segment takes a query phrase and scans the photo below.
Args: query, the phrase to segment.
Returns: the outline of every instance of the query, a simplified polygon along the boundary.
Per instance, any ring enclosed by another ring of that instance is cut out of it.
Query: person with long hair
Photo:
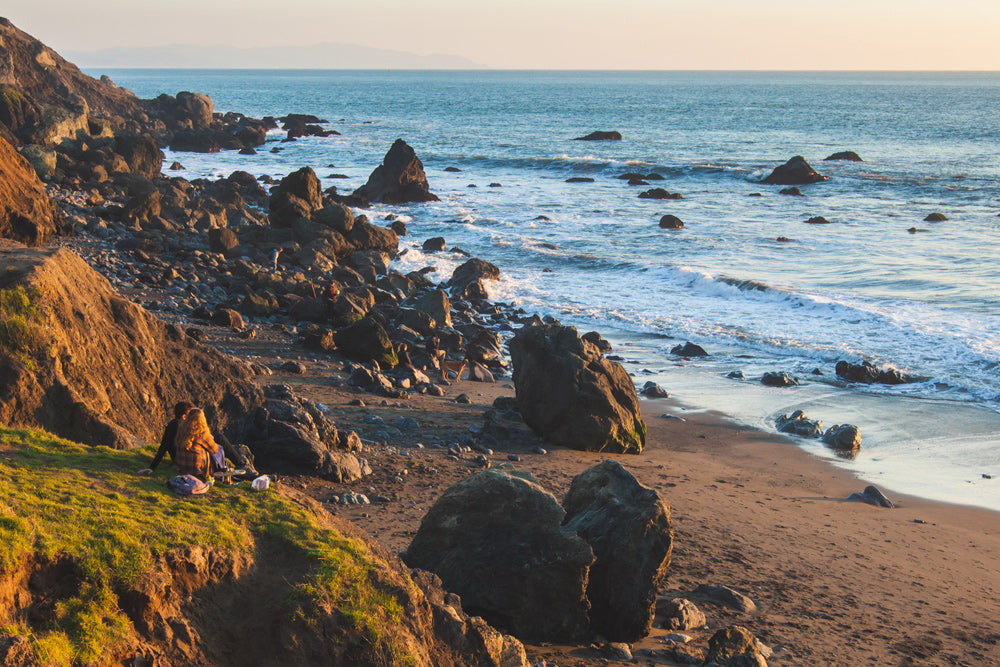
[[[180,422],[178,426],[175,446],[176,452],[174,460],[176,466],[181,474],[189,474],[205,481],[210,480],[211,470],[211,456],[220,449],[211,433],[204,412],[199,408],[192,408]]]

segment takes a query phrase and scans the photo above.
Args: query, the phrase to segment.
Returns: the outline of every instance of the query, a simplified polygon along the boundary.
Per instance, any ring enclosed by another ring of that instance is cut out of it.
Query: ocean
[[[307,164],[343,193],[362,185],[397,137],[415,148],[439,202],[400,206],[375,205],[367,214],[377,224],[396,213],[410,229],[396,266],[403,272],[433,264],[441,281],[464,259],[456,254],[424,255],[419,245],[432,235],[501,267],[504,276],[490,296],[606,336],[638,382],[657,381],[689,411],[713,410],[751,427],[774,430],[774,417],[799,409],[827,424],[856,423],[865,439],[856,460],[840,460],[817,441],[800,441],[801,447],[893,492],[1000,510],[1000,113],[1000,73],[562,72],[101,70],[142,97],[188,90],[210,94],[217,109],[256,116],[310,113],[322,117],[342,135],[279,144],[284,132],[273,132],[257,155],[170,153],[187,178],[225,176],[237,169],[279,177]],[[844,385],[833,370],[840,359],[894,367],[923,380],[900,386]],[[830,180],[801,187],[804,197],[786,196],[760,181],[776,166],[799,154]],[[767,388],[758,381],[768,371],[789,372],[801,381],[795,388]],[[711,356],[690,361],[671,356],[670,348],[687,340],[703,346]],[[616,177],[627,172],[660,174],[665,178],[637,188]],[[619,130],[622,142],[574,141],[594,130]],[[664,201],[638,198],[648,187],[662,187],[684,198]],[[864,162],[823,161],[834,152],[859,152]],[[683,230],[659,229],[664,213],[681,218]],[[944,222],[923,222],[935,211],[948,217]],[[825,216],[832,224],[805,224],[813,216]],[[594,178],[593,183],[566,183],[572,177]]]

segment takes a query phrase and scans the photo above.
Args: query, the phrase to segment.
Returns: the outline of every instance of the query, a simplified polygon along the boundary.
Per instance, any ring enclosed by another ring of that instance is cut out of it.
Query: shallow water
[[[856,423],[866,439],[860,457],[844,464],[891,490],[1000,509],[1000,484],[982,475],[1000,475],[1000,454],[994,436],[1000,426],[1000,141],[1000,74],[951,74],[495,72],[163,71],[108,71],[117,82],[146,97],[188,89],[209,93],[218,108],[257,116],[299,112],[327,117],[342,136],[266,146],[257,156],[176,154],[188,177],[226,175],[235,169],[280,176],[308,164],[330,185],[347,192],[362,184],[395,138],[403,137],[417,150],[440,202],[400,207],[377,206],[368,214],[377,222],[390,212],[406,214],[410,249],[399,262],[402,271],[435,263],[442,281],[461,258],[420,254],[419,243],[433,235],[502,266],[505,277],[491,296],[603,333],[615,341],[639,383],[654,378],[689,405],[717,409],[751,425],[772,429],[774,415],[800,408],[827,423]],[[889,364],[927,380],[899,387],[845,387],[834,381],[833,367],[838,359]],[[831,180],[802,187],[805,197],[789,197],[760,182],[772,168],[799,153]],[[616,176],[628,171],[664,175],[649,185],[683,193],[682,201],[646,201]],[[706,347],[712,357],[680,365],[668,349],[686,339]],[[788,371],[804,385],[784,390],[766,389],[756,381],[765,371]],[[621,131],[622,142],[572,141],[596,129]],[[824,162],[822,158],[841,149],[859,152],[866,162]],[[669,212],[686,223],[681,231],[660,230],[656,221]],[[950,218],[941,224],[921,221],[935,210]],[[805,225],[816,214],[831,220],[831,225]],[[732,369],[745,372],[745,382],[724,378]],[[571,176],[590,176],[595,183],[564,183]],[[808,450],[827,455],[816,443],[802,443]]]

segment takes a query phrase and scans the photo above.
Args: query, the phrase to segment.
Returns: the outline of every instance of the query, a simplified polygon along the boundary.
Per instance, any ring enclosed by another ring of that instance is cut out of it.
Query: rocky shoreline
[[[997,517],[972,511],[951,522],[948,509],[907,498],[896,504],[922,515],[918,523],[886,509],[894,503],[866,489],[870,505],[838,505],[858,483],[814,461],[779,438],[742,431],[712,415],[690,415],[685,422],[652,415],[672,405],[661,388],[645,387],[643,400],[599,334],[578,332],[487,298],[487,282],[502,279],[501,268],[470,257],[450,277],[438,276],[433,267],[403,275],[389,266],[406,226],[394,219],[384,228],[352,210],[370,202],[426,201],[432,196],[417,155],[400,139],[363,187],[349,195],[321,190],[313,170],[304,168],[269,186],[241,171],[215,182],[161,176],[163,144],[178,150],[251,150],[276,121],[213,113],[211,99],[190,92],[143,102],[81,79],[53,52],[33,46],[37,66],[69,76],[83,99],[62,100],[59,128],[41,122],[47,97],[36,89],[4,132],[28,153],[50,184],[18,191],[31,213],[9,214],[11,237],[37,245],[57,239],[40,252],[9,245],[3,286],[33,284],[58,314],[53,323],[55,354],[33,368],[10,361],[2,413],[5,424],[41,425],[85,442],[128,447],[152,439],[171,402],[191,396],[210,407],[213,428],[251,446],[260,469],[274,473],[277,486],[315,499],[325,511],[356,523],[369,539],[427,569],[446,561],[445,584],[461,588],[466,608],[430,574],[410,572],[433,605],[436,630],[465,652],[454,664],[587,665],[612,661],[651,664],[855,664],[866,661],[941,659],[949,664],[980,664],[996,656],[999,633],[980,588],[997,578],[978,557],[1000,552]],[[541,599],[524,598],[523,578],[502,568],[507,553],[524,547],[500,541],[507,533],[544,528],[565,541],[525,552],[527,560],[579,561],[565,584],[548,575],[530,587]],[[468,359],[469,377],[443,378],[423,344],[433,334],[454,359]],[[481,530],[491,552],[467,552],[467,534],[443,536],[460,519]],[[293,115],[282,119],[289,137],[325,132],[319,119]],[[891,373],[863,366],[837,370],[850,381],[904,381]],[[642,554],[631,524],[615,513],[635,510],[652,546]],[[545,586],[571,599],[574,614],[562,619]],[[545,507],[546,521],[503,523],[532,513],[523,507]],[[935,545],[980,541],[959,558]],[[102,284],[77,260],[57,248],[71,249],[109,281]],[[481,615],[519,639],[502,635],[475,617]],[[58,393],[37,391],[49,373]],[[103,341],[109,331],[124,332],[112,345]],[[424,242],[445,252],[445,239]],[[431,550],[454,542],[447,556]],[[116,367],[143,371],[116,376]],[[608,452],[629,454],[602,463]],[[328,298],[331,279],[340,293]]]

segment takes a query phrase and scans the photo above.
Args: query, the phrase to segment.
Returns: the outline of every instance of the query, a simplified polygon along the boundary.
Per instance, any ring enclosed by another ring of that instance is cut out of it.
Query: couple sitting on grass
[[[166,425],[159,448],[149,468],[140,471],[141,474],[152,474],[166,453],[170,454],[171,459],[181,475],[191,475],[203,481],[208,481],[212,472],[227,469],[226,454],[234,461],[242,462],[246,468],[251,467],[248,458],[235,450],[226,440],[224,436],[220,437],[226,451],[213,438],[203,411],[186,400],[176,404],[174,411],[175,418]]]

